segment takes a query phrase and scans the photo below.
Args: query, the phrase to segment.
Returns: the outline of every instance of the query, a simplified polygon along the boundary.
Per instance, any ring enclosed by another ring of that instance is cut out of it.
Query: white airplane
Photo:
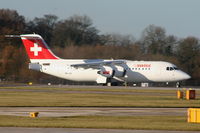
[[[25,34],[23,35],[7,35],[7,37],[20,37],[25,47],[27,53],[30,59],[29,68],[35,70],[48,74],[61,78],[74,81],[83,81],[96,82],[99,84],[105,84],[119,82],[175,82],[192,78],[187,74],[180,70],[173,64],[168,62],[160,61],[141,61],[119,60],[115,60],[93,59],[62,59],[54,55],[48,46],[40,35],[36,34]]]

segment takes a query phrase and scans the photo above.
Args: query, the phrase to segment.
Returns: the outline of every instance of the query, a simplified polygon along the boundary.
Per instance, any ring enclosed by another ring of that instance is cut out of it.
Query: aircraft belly
[[[126,81],[129,82],[149,82],[150,80],[148,75],[144,75],[144,74],[140,72],[136,72],[131,71],[127,72],[127,76]]]
[[[74,71],[70,74],[65,74],[66,79],[77,81],[86,81],[90,82],[91,81],[96,81],[97,77],[98,77],[97,70],[94,70],[86,69],[84,70],[78,70]]]

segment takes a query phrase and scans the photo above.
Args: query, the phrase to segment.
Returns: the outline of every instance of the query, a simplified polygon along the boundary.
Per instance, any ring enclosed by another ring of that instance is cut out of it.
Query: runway
[[[168,116],[166,115],[173,116],[186,116],[187,112],[187,109],[185,108],[122,108],[98,107],[52,107],[0,107],[0,115],[5,115],[24,116],[29,116],[29,113],[32,112],[39,112],[39,117],[55,117],[74,116],[88,116],[92,115],[103,116],[139,116],[150,115],[154,116],[159,115],[159,116],[163,115]]]
[[[200,133],[197,131],[170,131],[154,130],[130,130],[114,129],[88,129],[72,128],[29,128],[7,127],[0,127],[0,129],[1,133]]]

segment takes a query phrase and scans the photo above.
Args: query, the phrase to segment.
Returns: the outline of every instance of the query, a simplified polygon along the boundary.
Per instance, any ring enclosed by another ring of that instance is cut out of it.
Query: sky
[[[141,36],[143,30],[148,26],[152,24],[165,28],[167,35],[174,35],[180,38],[182,38],[190,36],[194,36],[200,38],[200,0],[0,0],[0,8],[7,8],[17,10],[19,14],[25,16],[29,21],[35,17],[41,17],[46,14],[53,14],[59,17],[59,19],[66,19],[74,15],[87,15],[92,19],[94,26],[104,34],[107,33],[118,33],[124,35],[130,34],[137,38]]]

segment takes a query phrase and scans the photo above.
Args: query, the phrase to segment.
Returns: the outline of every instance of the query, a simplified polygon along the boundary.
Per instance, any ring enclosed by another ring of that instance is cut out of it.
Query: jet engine
[[[108,78],[115,77],[113,76],[118,77],[124,77],[126,74],[126,70],[121,66],[111,66],[113,67],[109,66],[103,66],[97,73]]]
[[[115,72],[115,70],[112,70],[114,69],[108,66],[103,66],[97,73],[108,78],[110,78],[114,76]]]
[[[113,66],[113,68],[115,72],[114,76],[117,77],[124,77],[126,74],[126,69],[125,71],[124,67],[120,66]]]

